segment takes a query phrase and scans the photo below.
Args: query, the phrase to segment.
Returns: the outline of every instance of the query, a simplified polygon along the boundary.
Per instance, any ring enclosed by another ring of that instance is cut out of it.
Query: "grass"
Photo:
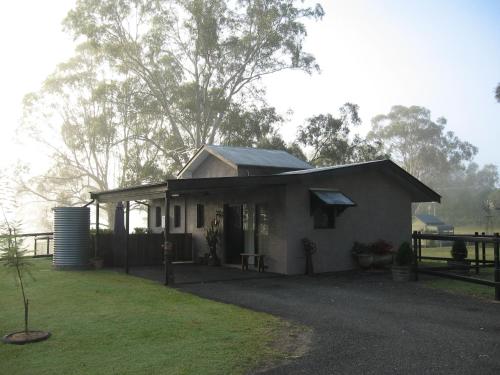
[[[466,295],[493,300],[495,293],[495,289],[491,287],[455,280],[432,276],[432,278],[426,278],[424,282],[426,286],[443,290],[453,293]],[[450,258],[451,246],[445,246],[439,247],[422,248],[422,255],[424,256],[445,257]],[[471,269],[469,276],[494,281],[494,268],[482,268],[479,275],[476,275],[474,269]],[[424,260],[423,266],[439,266],[446,265],[446,261],[438,261]],[[474,266],[474,259],[475,251],[473,245],[468,245],[468,258]],[[494,260],[493,247],[486,247],[486,260]],[[479,251],[479,256],[482,260],[482,251],[480,246]]]
[[[21,346],[0,344],[1,373],[24,374],[195,374],[240,374],[263,364],[283,357],[284,353],[272,343],[288,325],[283,321],[269,315],[203,299],[145,280],[108,271],[55,271],[51,269],[49,260],[39,259],[34,261],[34,276],[37,281],[30,282],[27,289],[30,302],[30,328],[51,331],[53,335],[48,341]],[[23,329],[23,306],[19,292],[4,267],[0,267],[0,335]]]
[[[491,287],[455,280],[435,277],[424,280],[425,285],[429,287],[444,290],[451,293],[467,295],[475,297],[493,300],[495,295],[495,289]],[[479,275],[476,275],[472,269],[470,276],[489,280],[493,280],[493,269],[481,269]]]
[[[438,246],[436,247],[422,247],[422,256],[426,256],[441,257],[451,258],[451,246],[444,246],[440,247]],[[489,243],[486,249],[485,253],[486,257],[486,260],[493,260],[494,258],[493,248]],[[474,245],[467,245],[468,253],[468,259],[474,262],[475,256],[475,250]],[[482,249],[479,245],[479,259],[482,260]]]

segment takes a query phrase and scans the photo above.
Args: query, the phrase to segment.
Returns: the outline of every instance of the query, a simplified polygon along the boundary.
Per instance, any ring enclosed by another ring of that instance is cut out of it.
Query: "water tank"
[[[53,266],[57,269],[84,269],[89,268],[90,221],[90,208],[86,207],[57,207],[53,209],[54,213],[54,245]]]

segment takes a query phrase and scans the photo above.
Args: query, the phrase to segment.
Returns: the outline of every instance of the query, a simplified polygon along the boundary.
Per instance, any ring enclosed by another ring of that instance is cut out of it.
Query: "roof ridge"
[[[284,150],[272,149],[264,148],[260,148],[244,146],[236,146],[216,145],[211,145],[207,144],[203,146],[209,147],[222,148],[229,148],[244,149],[256,151],[263,151],[280,152],[287,153],[287,154],[297,158],[298,159],[295,155],[290,154],[288,151]]]

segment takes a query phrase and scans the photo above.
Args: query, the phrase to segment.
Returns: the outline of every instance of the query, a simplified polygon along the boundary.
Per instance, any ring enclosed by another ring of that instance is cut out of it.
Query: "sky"
[[[308,24],[308,37],[304,48],[315,56],[321,67],[321,74],[308,75],[301,72],[281,73],[266,79],[268,102],[282,112],[293,111],[282,131],[286,139],[292,140],[297,128],[306,118],[320,113],[335,112],[345,102],[358,103],[364,125],[360,129],[361,134],[368,131],[371,118],[378,114],[388,113],[392,105],[420,105],[430,109],[434,119],[443,116],[448,120],[447,129],[480,148],[476,160],[480,164],[492,163],[499,165],[500,159],[495,140],[500,138],[500,103],[495,102],[493,91],[500,78],[500,1],[440,1],[326,0],[321,2],[327,14],[322,21]],[[0,61],[0,107],[1,111],[0,168],[13,163],[19,158],[29,160],[37,169],[46,165],[47,159],[41,157],[43,150],[15,143],[15,131],[21,116],[23,95],[37,90],[56,65],[73,55],[73,39],[62,30],[61,21],[74,4],[74,0],[54,0],[48,1],[18,0],[3,3],[0,18],[0,45],[3,51]]]

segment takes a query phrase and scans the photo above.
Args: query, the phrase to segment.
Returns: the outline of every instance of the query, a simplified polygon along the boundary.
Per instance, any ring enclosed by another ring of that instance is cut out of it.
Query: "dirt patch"
[[[17,332],[9,334],[3,337],[3,341],[6,343],[20,345],[28,343],[32,343],[41,341],[45,340],[49,338],[51,334],[45,331],[20,331],[22,332]]]
[[[312,328],[287,321],[285,321],[276,338],[272,343],[273,350],[281,353],[280,357],[269,363],[263,365],[249,373],[254,374],[259,374],[274,368],[282,366],[307,354],[310,350],[313,336],[313,330]]]

